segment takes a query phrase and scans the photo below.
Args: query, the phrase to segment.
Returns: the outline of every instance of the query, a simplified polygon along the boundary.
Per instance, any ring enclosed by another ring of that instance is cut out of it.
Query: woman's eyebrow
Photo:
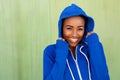
[[[74,26],[68,25],[64,25],[67,27],[72,27]]]

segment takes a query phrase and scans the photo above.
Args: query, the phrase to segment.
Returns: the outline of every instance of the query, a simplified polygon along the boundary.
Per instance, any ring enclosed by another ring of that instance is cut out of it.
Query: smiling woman
[[[82,42],[82,38],[84,34],[85,23],[85,19],[83,17],[79,16],[76,16],[68,18],[63,21],[63,37],[69,44],[69,46],[73,54],[74,58],[76,58],[75,49],[77,45],[77,44],[82,43],[81,40]]]
[[[65,8],[61,14],[58,24],[59,34],[59,38],[56,42],[56,44],[50,45],[45,48],[44,53],[44,67],[43,65],[44,71],[43,69],[44,73],[43,75],[44,80],[110,80],[107,67],[106,60],[104,54],[103,48],[101,43],[100,42],[97,34],[93,32],[94,26],[94,22],[93,18],[89,17],[81,8],[74,4],[71,5]]]

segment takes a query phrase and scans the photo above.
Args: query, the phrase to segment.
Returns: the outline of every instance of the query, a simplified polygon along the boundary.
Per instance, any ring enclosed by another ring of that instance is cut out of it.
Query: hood
[[[87,32],[93,31],[94,27],[94,22],[93,18],[92,18],[85,13],[80,7],[75,4],[71,4],[71,5],[65,8],[62,12],[59,19],[58,24],[58,30],[59,34],[58,32],[58,37],[63,37],[62,32],[62,23],[63,19],[68,18],[74,16],[78,16],[82,15],[82,16],[86,17],[87,21],[85,27],[85,32],[83,37],[85,37]]]

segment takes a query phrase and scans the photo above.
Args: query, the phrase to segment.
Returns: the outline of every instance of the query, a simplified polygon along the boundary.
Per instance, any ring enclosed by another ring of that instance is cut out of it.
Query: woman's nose
[[[72,33],[75,38],[77,35],[77,31],[75,30],[74,29],[73,33]]]

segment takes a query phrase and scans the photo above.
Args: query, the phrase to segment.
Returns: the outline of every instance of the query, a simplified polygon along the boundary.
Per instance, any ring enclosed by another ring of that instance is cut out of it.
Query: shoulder
[[[52,45],[48,45],[44,50],[45,52],[48,51],[54,51],[56,47],[56,45],[54,44],[50,44]]]
[[[46,57],[46,56],[50,58],[54,58],[55,57],[56,45],[54,44],[50,44],[52,45],[48,45],[44,50],[44,57]]]

